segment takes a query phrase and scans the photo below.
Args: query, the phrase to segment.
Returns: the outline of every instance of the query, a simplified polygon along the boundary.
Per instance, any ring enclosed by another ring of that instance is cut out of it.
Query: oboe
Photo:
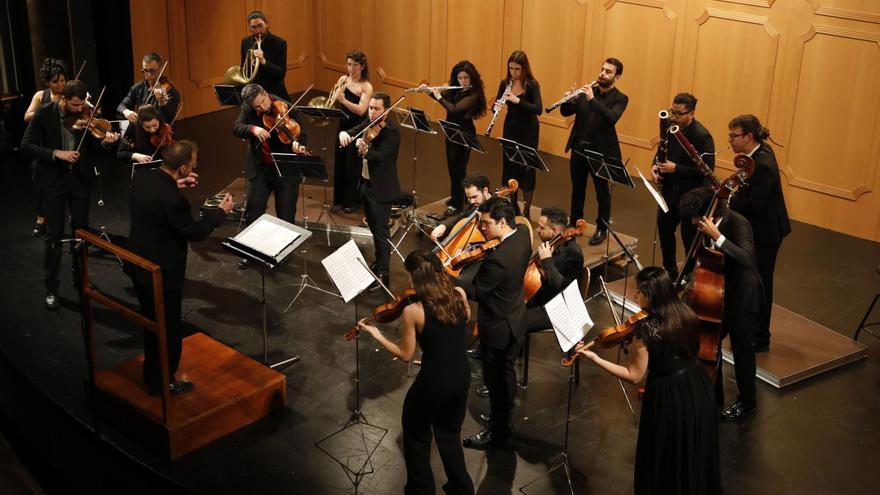
[[[487,136],[489,136],[496,123],[498,117],[507,100],[508,96],[511,92],[513,84],[513,79],[510,79],[507,85],[505,90],[502,95],[495,103],[493,109],[493,115],[491,120],[484,134]]]
[[[550,106],[545,108],[545,112],[549,113],[563,104],[575,98],[581,94],[585,93],[586,88],[596,86],[598,83],[598,81],[594,81],[589,84],[571,92],[565,95],[561,99]]]

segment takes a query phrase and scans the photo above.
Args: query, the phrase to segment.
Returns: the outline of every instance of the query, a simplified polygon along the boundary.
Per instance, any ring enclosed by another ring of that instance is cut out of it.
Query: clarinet
[[[659,122],[659,132],[658,147],[654,162],[655,167],[651,170],[655,181],[658,187],[662,192],[663,178],[662,174],[656,168],[656,164],[662,163],[667,161],[668,151],[668,131],[671,124],[669,117],[669,112],[666,110],[662,110],[658,112]]]
[[[513,79],[511,79],[508,83],[505,90],[502,94],[501,98],[496,101],[493,108],[493,115],[491,120],[485,132],[485,136],[489,136],[496,123],[502,109],[507,100],[507,96],[512,89]]]

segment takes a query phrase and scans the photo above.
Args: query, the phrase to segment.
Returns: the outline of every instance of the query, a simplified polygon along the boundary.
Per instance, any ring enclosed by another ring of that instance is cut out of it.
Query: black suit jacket
[[[150,93],[147,81],[143,80],[132,86],[126,95],[117,107],[118,114],[122,119],[124,110],[131,110],[137,112],[140,107],[145,104]],[[171,123],[175,116],[181,100],[178,90],[172,85],[171,91],[168,91],[169,101],[163,106],[159,106],[155,98],[150,98],[150,104],[156,107],[160,114],[164,123]],[[137,125],[136,123],[131,125]]]
[[[580,147],[582,142],[589,142],[588,149],[619,159],[621,154],[619,141],[615,126],[628,105],[628,97],[615,87],[603,94],[597,90],[593,99],[588,101],[585,95],[580,95],[573,100],[565,103],[559,108],[562,116],[576,115],[575,120],[565,149],[566,153],[573,147]]]
[[[366,157],[368,164],[370,179],[370,183],[377,200],[382,203],[390,203],[400,198],[402,194],[400,189],[397,168],[397,160],[400,144],[400,135],[398,130],[392,122],[386,119],[386,125],[370,144]],[[369,119],[364,121],[346,132],[353,137],[369,124]],[[357,164],[362,163],[358,154]],[[349,145],[355,147],[354,141]]]
[[[224,215],[221,209],[207,211],[204,218],[197,221],[193,219],[190,204],[178,188],[175,180],[161,169],[149,169],[134,175],[131,183],[130,200],[131,222],[129,236],[129,250],[142,257],[159,265],[162,270],[164,290],[182,289],[184,281],[189,241],[198,241],[206,239],[214,229],[222,223]],[[133,278],[137,285],[148,285],[152,283],[149,275],[145,270],[135,269]]]
[[[36,160],[36,167],[35,176],[38,182],[43,185],[52,184],[72,173],[86,186],[90,185],[95,176],[93,165],[88,159],[89,152],[101,149],[100,141],[96,139],[90,134],[86,137],[80,152],[80,159],[72,166],[67,162],[53,158],[53,152],[63,148],[61,122],[59,116],[59,102],[53,102],[40,107],[25,130],[20,147],[22,154],[31,159]],[[71,130],[77,144],[81,138],[83,131]]]
[[[239,115],[233,124],[233,134],[237,137],[248,140],[249,146],[249,151],[245,161],[245,178],[250,179],[255,177],[258,165],[261,163],[263,150],[262,143],[252,133],[252,127],[264,127],[261,115],[248,103],[242,103]],[[278,137],[278,131],[273,131],[269,139],[270,151],[274,153],[292,153],[291,145],[282,143]],[[298,140],[303,146],[306,142],[306,136],[303,130]],[[272,101],[279,100],[287,100],[269,92],[269,96]],[[294,110],[289,115],[294,118],[298,117],[298,112]]]
[[[260,85],[269,93],[282,96],[286,100],[289,96],[284,80],[287,67],[287,42],[283,39],[268,31],[263,37],[261,45],[266,63],[261,63],[256,76],[253,82]],[[255,46],[255,34],[242,39],[240,50],[241,57],[240,64],[244,62],[247,51]]]
[[[755,252],[752,229],[749,223],[743,216],[736,212],[728,209],[724,213],[722,221],[718,227],[725,239],[720,248],[725,255],[724,264],[725,285],[724,304],[724,314],[738,314],[756,312],[760,309],[763,298],[763,291],[760,278],[757,271],[755,257]]]
[[[584,273],[584,261],[582,249],[573,238],[556,247],[551,258],[544,260],[537,260],[544,273],[541,279],[541,287],[528,303],[528,307],[543,306],[564,289],[573,281],[577,280],[579,289],[583,281]]]
[[[454,278],[455,283],[465,290],[469,298],[479,303],[478,315],[477,319],[481,342],[488,347],[502,349],[507,346],[511,333],[520,343],[524,339],[527,325],[525,317],[526,307],[523,301],[523,282],[525,273],[531,254],[531,241],[528,229],[523,226],[518,226],[516,232],[502,242],[500,246],[485,258],[471,283],[466,283]]]
[[[752,225],[756,244],[763,246],[771,246],[779,243],[791,232],[791,228],[782,190],[780,173],[773,150],[768,144],[762,144],[752,156],[755,162],[755,168],[754,172],[745,185],[735,193],[730,202],[730,207],[744,216]]]
[[[674,136],[669,135],[667,149],[667,160],[676,164],[676,170],[671,173],[663,173],[663,192],[665,197],[678,198],[686,192],[705,184],[707,180],[691,157]],[[680,131],[700,154],[705,153],[714,153],[715,149],[713,138],[707,129],[696,119],[689,126]],[[714,171],[715,157],[711,154],[707,154],[701,158],[710,169]]]

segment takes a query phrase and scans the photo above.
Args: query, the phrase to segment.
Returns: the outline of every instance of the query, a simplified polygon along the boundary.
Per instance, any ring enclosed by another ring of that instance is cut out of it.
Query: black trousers
[[[611,202],[609,186],[606,180],[593,176],[586,158],[572,151],[570,159],[570,174],[572,186],[570,221],[572,225],[579,219],[584,218],[584,208],[588,179],[592,176],[598,203],[598,211],[596,222],[598,229],[605,225],[599,220],[610,221]]]
[[[758,320],[758,312],[749,313],[729,314],[725,312],[723,319],[722,339],[726,336],[730,336],[730,345],[734,360],[734,368],[738,392],[737,400],[745,402],[756,402],[756,367],[755,354],[751,346],[752,336]],[[716,379],[716,402],[719,406],[724,404],[723,378],[723,362],[718,371]]]
[[[668,195],[664,194],[663,196],[669,207],[669,212],[664,214],[662,210],[658,209],[657,221],[658,233],[662,254],[663,266],[670,274],[677,273],[677,248],[675,236],[675,230],[680,225],[680,236],[686,253],[691,244],[696,233],[696,229],[690,221],[681,221],[678,210],[678,203],[680,199],[681,195]]]
[[[465,416],[469,383],[469,379],[460,386],[452,387],[424,380],[420,375],[409,390],[404,401],[402,416],[404,456],[407,472],[407,479],[404,494],[435,494],[434,478],[430,463],[432,430],[448,481],[443,488],[446,493],[455,494],[474,494],[473,483],[467,472],[461,442],[461,427]]]
[[[69,172],[59,180],[43,187],[43,205],[46,218],[47,234],[44,249],[44,283],[46,291],[57,292],[60,284],[58,276],[60,267],[63,246],[60,241],[64,238],[66,220],[68,209],[70,214],[71,233],[81,228],[87,228],[89,220],[89,210],[90,190],[88,185],[84,184],[79,176],[73,172]],[[76,257],[72,257],[73,282],[79,284],[80,272]]]
[[[761,310],[758,315],[758,319],[755,331],[752,340],[756,343],[769,345],[770,339],[770,322],[773,303],[773,282],[776,260],[781,244],[781,242],[767,244],[755,243],[755,251],[757,268],[763,285],[764,296]]]
[[[506,346],[500,349],[485,346],[481,339],[482,369],[484,382],[489,391],[490,407],[490,417],[489,428],[497,438],[505,438],[509,433],[512,420],[512,412],[517,386],[515,367],[515,361],[519,355],[522,344],[511,334]]]
[[[179,366],[182,350],[182,289],[164,289],[163,295],[165,310],[167,348],[168,352],[169,377],[172,382],[175,380],[174,376]],[[156,334],[144,329],[144,350],[143,379],[146,384],[160,385],[161,381],[161,365],[159,351],[159,342]],[[151,285],[134,284],[142,314],[151,320],[155,320],[154,304]]]
[[[390,272],[390,266],[391,244],[389,243],[390,231],[388,224],[391,214],[391,203],[380,202],[376,197],[370,181],[364,181],[361,187],[361,196],[368,225],[373,238],[376,270],[380,276],[388,280]]]
[[[294,224],[300,183],[302,182],[302,177],[280,177],[274,165],[261,165],[257,166],[256,174],[253,178],[249,179],[248,186],[249,195],[245,214],[247,223],[250,224],[266,212],[269,196],[274,192],[276,216],[280,219]]]
[[[361,173],[361,162],[353,144],[342,148],[339,147],[338,136],[335,144],[337,146],[334,157],[334,204],[349,207],[355,207],[359,200],[358,185]]]
[[[456,144],[448,140],[445,141],[447,163],[450,182],[450,202],[453,207],[458,210],[462,209],[464,202],[464,197],[462,183],[466,175],[470,152],[470,148]]]

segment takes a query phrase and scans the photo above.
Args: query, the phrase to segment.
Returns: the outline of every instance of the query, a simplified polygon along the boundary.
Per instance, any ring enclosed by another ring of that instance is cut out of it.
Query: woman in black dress
[[[353,49],[346,54],[347,75],[340,77],[337,83],[341,83],[343,79],[347,78],[344,88],[337,96],[336,101],[350,117],[340,121],[339,134],[354,127],[366,119],[370,100],[374,90],[369,80],[369,72],[366,54],[359,50]],[[334,166],[334,205],[341,205],[346,213],[351,213],[356,209],[359,202],[358,184],[361,173],[361,161],[357,151],[354,146],[341,147],[337,136]]]
[[[404,264],[413,287],[421,302],[407,306],[402,313],[402,338],[399,344],[389,341],[376,327],[359,322],[359,329],[370,334],[391,353],[407,362],[414,354],[416,340],[422,348],[422,361],[419,373],[405,398],[402,415],[404,455],[407,471],[407,481],[404,492],[408,494],[435,494],[434,479],[430,464],[431,437],[432,429],[448,480],[443,489],[448,494],[474,494],[474,487],[466,469],[460,435],[465,412],[470,379],[470,369],[465,350],[465,327],[470,311],[464,290],[453,286],[445,274],[437,256],[425,250],[417,250],[408,255]]]
[[[161,115],[157,108],[151,105],[144,105],[137,110],[137,122],[128,126],[122,138],[119,142],[117,150],[117,159],[127,163],[146,163],[155,157],[157,149],[150,139],[160,130],[162,123]]]
[[[506,94],[507,113],[503,129],[503,137],[534,148],[538,147],[539,131],[538,117],[543,110],[540,86],[533,76],[527,56],[524,51],[518,50],[511,53],[508,59],[507,77],[500,82],[496,98],[496,101]],[[524,203],[522,215],[528,218],[530,214],[530,208],[536,183],[536,170],[509,161],[505,156],[503,163],[502,184],[506,184],[511,177],[519,182],[519,189],[523,191]],[[518,192],[511,195],[511,201],[515,208],[516,214],[520,215]],[[510,91],[506,90],[510,84]]]
[[[463,130],[472,134],[476,134],[474,120],[486,114],[486,101],[483,80],[475,67],[470,61],[464,60],[457,63],[452,69],[449,81],[449,86],[459,86],[470,87],[466,89],[456,89],[446,90],[441,92],[435,89],[431,93],[435,100],[443,106],[447,112],[446,120],[456,124]],[[449,216],[462,210],[464,202],[462,182],[465,177],[471,149],[452,142],[447,139],[445,144],[448,169],[450,180],[450,199],[447,205]],[[427,91],[427,87],[424,83],[419,89]]]
[[[589,350],[577,351],[617,378],[638,384],[649,370],[643,398],[636,454],[634,481],[636,495],[666,493],[702,495],[721,493],[720,468],[717,425],[718,421],[712,386],[696,355],[699,345],[697,333],[698,320],[692,310],[677,298],[668,274],[661,267],[648,267],[639,272],[636,278],[638,303],[651,314],[636,324],[629,350],[630,361],[625,367],[606,360]]]

